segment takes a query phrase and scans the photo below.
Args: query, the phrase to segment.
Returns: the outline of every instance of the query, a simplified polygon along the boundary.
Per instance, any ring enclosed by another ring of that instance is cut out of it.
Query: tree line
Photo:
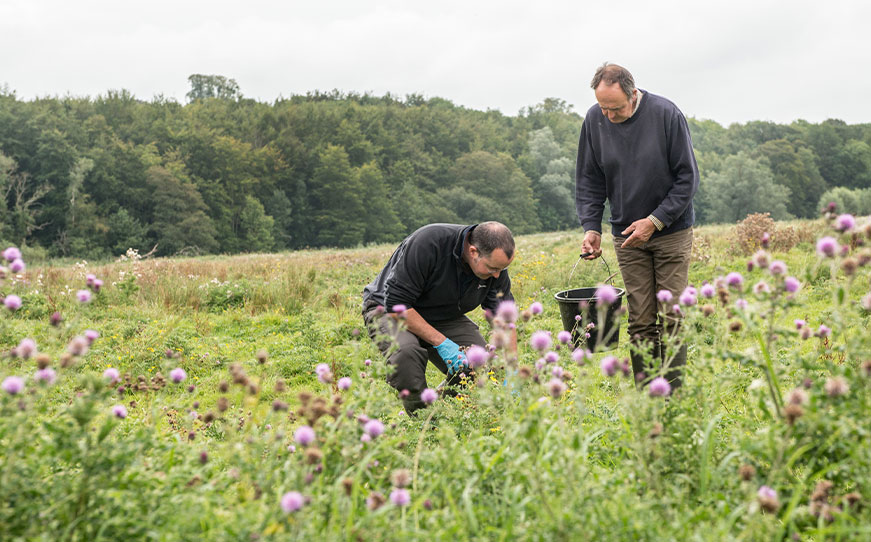
[[[327,246],[340,247],[395,241],[423,224],[434,222],[470,223],[490,219],[505,222],[517,234],[576,228],[573,175],[578,133],[583,119],[563,100],[551,98],[512,115],[464,108],[442,98],[327,92],[314,92],[264,103],[244,97],[233,79],[199,74],[190,76],[191,89],[184,104],[159,96],[145,102],[123,90],[90,97],[49,97],[23,101],[7,88],[0,88],[0,242],[44,250],[49,256],[112,257],[133,248],[162,255],[257,252]],[[832,199],[855,213],[871,214],[871,124],[849,125],[835,119],[816,124],[800,121],[787,125],[759,121],[723,127],[714,121],[689,119],[703,181],[695,202],[700,223],[733,222],[753,212],[770,212],[775,219],[816,216],[824,199]]]

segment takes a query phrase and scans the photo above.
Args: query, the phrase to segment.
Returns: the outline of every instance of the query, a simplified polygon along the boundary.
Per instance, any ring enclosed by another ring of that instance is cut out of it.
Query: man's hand
[[[653,222],[648,218],[644,218],[635,221],[621,233],[629,236],[621,246],[621,248],[631,248],[640,246],[649,240],[651,236],[657,229]]]
[[[582,253],[589,255],[584,259],[591,260],[597,258],[602,255],[601,244],[601,233],[592,230],[585,232],[582,244]]]
[[[448,376],[452,376],[460,372],[467,371],[469,369],[465,354],[459,350],[459,346],[447,337],[441,344],[434,346],[440,356],[446,363],[448,370]]]

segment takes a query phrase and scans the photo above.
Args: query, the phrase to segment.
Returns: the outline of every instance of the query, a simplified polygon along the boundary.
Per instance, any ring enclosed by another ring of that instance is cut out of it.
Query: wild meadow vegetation
[[[871,539],[871,452],[867,414],[871,405],[869,225],[846,215],[785,224],[757,214],[738,225],[697,228],[689,290],[671,301],[686,315],[681,337],[690,347],[684,387],[674,391],[656,381],[641,389],[625,373],[628,346],[624,320],[617,349],[589,354],[566,343],[554,294],[563,289],[598,285],[610,275],[602,261],[576,263],[581,235],[573,232],[521,235],[511,269],[517,310],[506,307],[490,323],[480,311],[472,314],[489,338],[515,324],[522,345],[516,363],[499,347],[476,357],[478,367],[459,396],[441,394],[439,372],[429,374],[431,406],[412,418],[403,413],[396,393],[384,381],[387,369],[361,325],[359,292],[384,264],[394,246],[187,259],[142,259],[132,251],[115,263],[31,267],[15,248],[6,251],[0,342],[5,353],[0,372],[0,522],[4,540],[853,540]],[[606,241],[604,260],[616,272],[613,250]]]

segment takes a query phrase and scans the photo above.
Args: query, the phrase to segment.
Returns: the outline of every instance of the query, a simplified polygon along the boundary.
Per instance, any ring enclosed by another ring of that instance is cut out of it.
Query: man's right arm
[[[447,338],[433,327],[414,309],[409,309],[405,311],[405,324],[407,329],[415,335],[429,344],[435,346],[440,344]]]
[[[593,259],[601,255],[601,225],[606,194],[604,173],[596,162],[592,147],[586,119],[582,126],[579,141],[575,175],[576,185],[575,189],[576,208],[580,224],[585,232],[582,244],[582,253],[589,254],[588,259]]]

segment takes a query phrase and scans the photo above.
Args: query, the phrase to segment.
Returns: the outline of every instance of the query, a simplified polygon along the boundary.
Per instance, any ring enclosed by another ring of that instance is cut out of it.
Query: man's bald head
[[[515,243],[512,235],[508,227],[499,222],[493,221],[489,221],[478,224],[472,231],[469,238],[469,244],[475,246],[483,257],[488,257],[494,250],[498,248],[503,250],[508,259],[513,258],[515,247]]]

